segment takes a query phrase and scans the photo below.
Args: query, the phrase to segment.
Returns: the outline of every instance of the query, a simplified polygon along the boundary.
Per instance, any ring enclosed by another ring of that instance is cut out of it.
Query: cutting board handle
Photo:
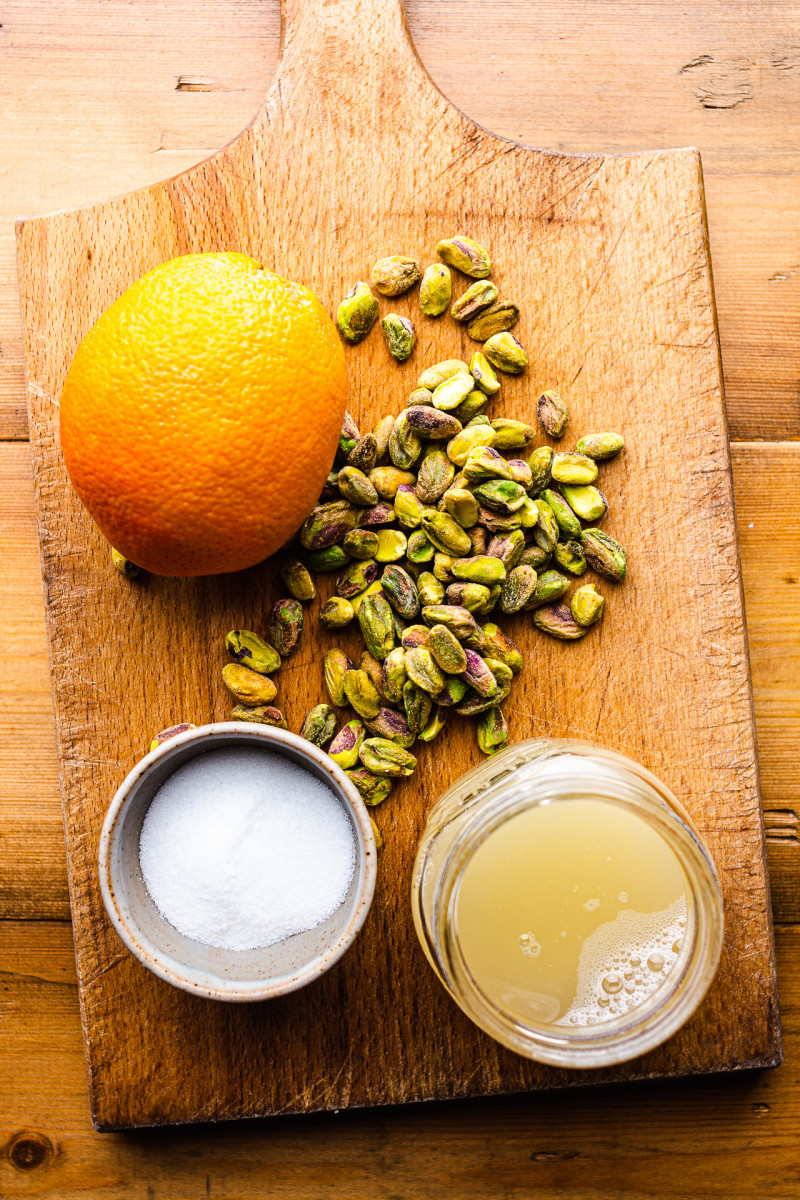
[[[367,109],[378,123],[391,113],[392,101],[407,93],[410,87],[427,89],[439,96],[418,57],[408,30],[403,0],[281,0],[281,53],[275,84],[278,89],[291,79],[314,85],[313,102],[322,103],[328,117],[331,113],[331,102],[335,100],[363,115]]]

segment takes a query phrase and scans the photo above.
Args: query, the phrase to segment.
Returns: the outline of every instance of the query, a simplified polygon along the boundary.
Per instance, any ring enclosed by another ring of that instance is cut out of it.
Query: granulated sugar
[[[314,927],[333,913],[347,892],[355,867],[355,841],[349,817],[329,787],[283,756],[254,746],[210,750],[179,766],[158,791],[144,820],[140,842],[140,865],[149,894],[165,919],[187,937],[214,946],[239,951],[265,946]]]

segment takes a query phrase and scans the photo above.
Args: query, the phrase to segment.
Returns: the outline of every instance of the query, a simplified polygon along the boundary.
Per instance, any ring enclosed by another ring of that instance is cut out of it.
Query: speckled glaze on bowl
[[[113,799],[103,824],[99,853],[100,883],[106,910],[124,944],[143,965],[170,984],[209,999],[238,1002],[265,1000],[297,990],[319,977],[341,958],[353,941],[365,919],[373,897],[376,874],[376,848],[369,816],[360,795],[341,769],[322,750],[293,733],[263,725],[226,722],[191,729],[167,741],[144,757],[127,776]],[[231,951],[205,945],[184,936],[164,919],[149,896],[139,864],[139,835],[147,810],[161,784],[181,764],[207,750],[237,745],[257,746],[285,756],[330,786],[351,821],[356,848],[355,870],[347,894],[338,909],[323,923],[268,947],[245,951]]]

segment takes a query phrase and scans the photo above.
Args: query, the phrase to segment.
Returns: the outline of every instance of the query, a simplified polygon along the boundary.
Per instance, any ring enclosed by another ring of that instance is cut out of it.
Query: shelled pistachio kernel
[[[382,528],[377,533],[378,544],[375,553],[375,562],[382,564],[399,562],[406,555],[408,543],[406,536],[402,531],[396,529]]]
[[[560,483],[575,485],[585,485],[592,484],[598,475],[598,468],[596,462],[587,456],[576,452],[557,452],[554,457],[551,470],[553,479]]]
[[[360,766],[345,772],[348,778],[358,790],[364,803],[371,807],[377,806],[387,798],[393,786],[393,779],[378,777],[364,767]]]
[[[605,598],[597,592],[593,584],[586,584],[577,589],[570,599],[570,610],[573,618],[577,624],[583,627],[588,627],[597,622],[602,616],[605,604]]]
[[[341,336],[350,344],[357,344],[365,338],[374,326],[379,314],[379,303],[366,282],[359,281],[340,303],[337,310],[336,324]]]
[[[335,735],[328,748],[328,754],[341,768],[346,770],[355,767],[359,761],[359,752],[366,735],[363,723],[358,719],[353,719],[343,726],[341,730]]]
[[[461,373],[469,373],[469,369],[464,361],[460,359],[450,359],[441,361],[423,370],[417,382],[417,389],[424,389],[433,393],[437,387],[455,375]]]
[[[612,432],[585,435],[580,439],[575,448],[578,452],[586,455],[596,460],[604,460],[616,456],[624,447],[624,439],[620,434]]]
[[[451,238],[441,240],[437,245],[437,252],[448,265],[471,277],[480,279],[488,276],[491,271],[491,260],[487,251],[475,240],[463,234],[458,234]]]
[[[452,279],[450,271],[446,265],[437,263],[426,268],[422,276],[419,300],[421,311],[428,316],[435,317],[444,313],[449,305],[452,295]]]
[[[477,727],[477,739],[480,750],[488,756],[493,755],[508,744],[508,728],[504,715],[497,706],[493,706],[480,716]]]
[[[241,664],[235,663],[227,663],[222,670],[222,678],[225,685],[238,702],[250,707],[271,703],[277,693],[277,688],[272,679]]]
[[[434,407],[447,412],[451,411],[459,407],[473,389],[473,380],[470,374],[466,370],[456,373],[435,388],[432,402]]]
[[[318,617],[321,624],[326,628],[330,629],[343,628],[353,620],[355,614],[351,601],[340,597],[332,597],[321,608]]]
[[[501,301],[493,304],[474,318],[468,325],[468,334],[473,340],[485,342],[491,337],[509,330],[515,326],[519,319],[519,309],[515,304]]]
[[[413,487],[416,481],[416,477],[413,472],[401,469],[392,465],[382,465],[374,468],[370,471],[369,478],[381,498],[388,501],[394,500],[397,493],[398,488],[404,485]]]
[[[432,562],[437,550],[420,528],[411,532],[408,537],[406,555],[410,563],[416,566]]]
[[[336,715],[329,705],[323,703],[315,706],[307,713],[302,723],[299,735],[303,738],[322,748],[330,742],[336,731]]]
[[[489,400],[489,396],[478,388],[473,388],[457,408],[452,411],[452,415],[464,425],[471,423],[474,418],[481,414]]]
[[[584,521],[591,522],[598,520],[605,514],[608,508],[608,503],[603,493],[595,485],[577,485],[561,484],[560,489],[565,499],[575,514]]]
[[[522,670],[523,660],[521,652],[515,642],[494,623],[487,623],[482,628],[486,646],[485,651],[486,655],[502,662],[515,674]]]
[[[289,592],[296,600],[304,602],[312,601],[316,596],[316,587],[307,568],[297,558],[290,558],[281,566],[281,576]]]
[[[284,714],[279,708],[269,705],[264,705],[251,708],[241,704],[236,704],[231,712],[230,719],[235,720],[268,725],[274,727],[286,729],[288,728]]]
[[[528,356],[521,343],[509,332],[502,332],[492,335],[484,344],[483,353],[492,366],[505,373],[514,375],[521,374],[528,365]]]
[[[225,645],[228,652],[235,661],[262,675],[272,674],[280,668],[282,660],[277,650],[253,632],[244,630],[233,630],[228,632],[225,638]]]
[[[271,644],[275,646],[282,658],[288,657],[296,648],[304,629],[304,613],[301,603],[294,598],[288,597],[277,600],[271,608],[267,626],[267,631]]]
[[[525,449],[532,443],[535,437],[535,429],[525,422],[503,417],[499,417],[491,421],[491,425],[496,434],[495,448],[503,451]]]
[[[157,733],[150,743],[149,750],[151,751],[155,749],[160,745],[174,737],[189,730],[197,727],[195,723],[184,722],[166,728]]]
[[[557,603],[542,607],[533,612],[532,619],[535,626],[549,635],[562,640],[576,640],[583,637],[587,632],[587,628],[581,626],[575,622],[567,605]]]
[[[485,355],[480,351],[476,351],[470,361],[470,370],[477,388],[489,397],[496,395],[500,391],[501,385],[491,365]]]
[[[416,767],[416,758],[407,750],[383,738],[367,738],[360,748],[360,758],[363,765],[375,775],[391,778],[406,777],[411,775]]]
[[[478,314],[491,307],[497,299],[498,293],[497,287],[491,282],[487,280],[477,280],[454,302],[451,308],[451,316],[456,320],[463,323],[467,323],[473,320]]]
[[[342,545],[347,555],[355,559],[363,561],[370,560],[374,558],[379,545],[378,535],[375,531],[368,529],[357,529],[349,532],[344,539]]]
[[[385,341],[390,353],[397,361],[402,362],[409,358],[414,348],[416,340],[416,332],[413,322],[408,318],[395,313],[389,313],[382,319],[382,329]]]
[[[561,439],[567,427],[569,417],[567,405],[559,393],[553,390],[547,390],[541,394],[537,403],[537,414],[539,421],[547,435],[555,439]]]
[[[592,528],[584,530],[582,548],[589,566],[598,573],[614,581],[621,581],[627,575],[627,554],[623,546],[615,539],[601,530]]]
[[[421,267],[419,262],[412,257],[403,255],[393,255],[378,260],[373,266],[371,276],[373,286],[382,294],[386,296],[396,296],[406,291],[416,283],[421,277]]]
[[[447,455],[453,463],[460,467],[464,467],[472,450],[482,447],[493,447],[497,439],[497,435],[491,425],[476,424],[468,426],[450,440],[446,446]]]

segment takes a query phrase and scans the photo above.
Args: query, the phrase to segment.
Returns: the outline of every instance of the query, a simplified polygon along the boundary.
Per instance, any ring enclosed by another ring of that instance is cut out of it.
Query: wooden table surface
[[[794,132],[800,104],[800,36],[789,0],[624,3],[620,0],[408,0],[409,24],[421,58],[440,88],[471,117],[494,131],[546,149],[614,151],[692,144],[702,148],[730,426],[776,927],[786,1061],[777,1071],[683,1082],[138,1134],[96,1134],[89,1120],[76,994],[24,402],[22,355],[13,254],[13,217],[93,202],[169,175],[219,147],[249,120],[273,75],[278,49],[277,0],[6,0],[0,9],[0,593],[0,1197],[286,1197],[295,1200],[398,1200],[542,1197],[589,1200],[611,1197],[800,1197],[800,842],[798,831],[800,700],[800,155]]]

